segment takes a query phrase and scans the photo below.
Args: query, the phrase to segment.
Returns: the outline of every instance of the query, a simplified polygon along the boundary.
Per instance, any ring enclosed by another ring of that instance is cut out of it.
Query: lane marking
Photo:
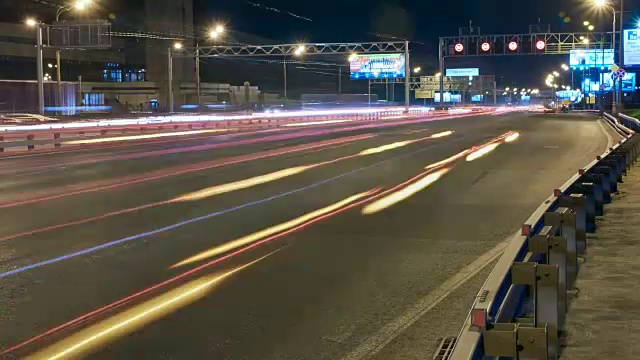
[[[360,343],[361,344],[344,357],[343,360],[359,360],[368,358],[376,354],[412,325],[449,296],[453,292],[501,256],[508,245],[510,238],[501,242],[493,248],[482,255],[445,281],[427,295],[422,298],[402,314],[385,325],[379,330]]]
[[[612,137],[603,125],[601,120],[599,118],[598,121],[597,121],[601,129],[606,136],[608,141],[607,148],[608,149],[610,149],[612,146],[614,142],[614,141]]]

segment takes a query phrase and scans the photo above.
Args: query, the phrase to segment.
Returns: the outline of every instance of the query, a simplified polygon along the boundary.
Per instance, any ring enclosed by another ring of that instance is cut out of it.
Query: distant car
[[[545,106],[544,113],[556,113],[556,109],[554,108],[546,108]]]
[[[568,113],[569,111],[569,109],[567,105],[562,105],[561,110],[562,113]]]

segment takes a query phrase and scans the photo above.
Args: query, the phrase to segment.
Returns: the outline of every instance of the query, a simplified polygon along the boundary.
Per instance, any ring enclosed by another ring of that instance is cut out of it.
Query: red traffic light
[[[490,51],[491,47],[490,43],[488,42],[483,42],[481,45],[481,49],[483,52],[487,52]]]
[[[514,41],[511,41],[508,45],[509,50],[512,51],[516,51],[518,48],[518,43]]]
[[[456,43],[454,47],[454,50],[459,53],[464,51],[464,45],[461,43]]]
[[[538,40],[536,43],[536,49],[542,51],[540,50],[544,50],[546,46],[546,44],[544,40]]]

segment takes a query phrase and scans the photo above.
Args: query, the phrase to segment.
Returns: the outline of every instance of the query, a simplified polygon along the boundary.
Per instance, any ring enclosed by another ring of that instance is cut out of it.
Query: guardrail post
[[[491,330],[485,331],[483,335],[484,355],[498,357],[508,357],[517,359],[518,355],[518,344],[517,333],[518,325],[514,323],[496,323]]]
[[[547,341],[543,357],[536,357],[530,354],[523,358],[532,359],[546,359],[547,353],[549,358],[554,359],[557,357],[559,348],[558,343],[558,319],[559,315],[558,304],[558,265],[540,264],[528,262],[513,263],[511,270],[512,284],[525,285],[529,286],[534,305],[534,327],[539,329],[546,329]],[[519,359],[523,359],[521,352]],[[537,351],[535,355],[541,355]],[[537,347],[534,348],[541,350]]]
[[[581,179],[583,182],[592,183],[594,184],[594,191],[596,206],[596,216],[603,216],[604,214],[605,193],[604,188],[604,177],[602,174],[588,173],[583,174]]]
[[[578,266],[577,253],[575,216],[571,209],[562,207],[564,208],[559,208],[554,212],[548,212],[544,214],[544,222],[545,226],[552,226],[559,229],[559,235],[567,239],[567,250],[566,254],[567,258],[567,289],[573,289],[577,278]]]
[[[575,233],[577,252],[577,256],[584,256],[586,252],[586,243],[587,235],[586,237],[587,225],[587,204],[588,200],[586,195],[575,193],[569,196],[563,196],[559,198],[559,206],[569,208],[572,210],[575,216]]]
[[[53,136],[54,140],[59,140],[61,136],[61,134],[60,133],[54,133]],[[55,141],[54,146],[56,148],[57,148],[61,147],[61,143],[59,141]]]
[[[548,351],[548,332],[547,327],[533,328],[511,323],[495,324],[494,328],[484,333],[484,355],[494,357],[506,357],[521,360],[537,360],[550,358]]]
[[[618,193],[618,188],[617,183],[622,182],[623,168],[619,163],[617,159],[613,158],[615,157],[611,155],[604,159],[599,163],[604,167],[610,167],[612,175],[611,180],[611,185],[612,193]]]
[[[595,194],[596,194],[596,188],[595,184],[591,183],[584,182],[575,184],[570,187],[570,192],[574,194],[584,195],[586,197],[585,202],[585,216],[586,224],[585,228],[586,232],[590,233],[594,233],[596,230],[596,224],[597,202]]]
[[[3,147],[0,147],[0,152],[4,152],[4,148],[3,145],[0,145],[1,146]],[[0,136],[0,142],[4,142],[4,137],[2,136]]]
[[[555,236],[558,232],[558,228],[553,226],[545,226],[542,230],[539,235],[532,236],[529,240],[529,251],[544,255],[546,259],[547,264],[558,266],[558,329],[563,331],[565,315],[567,311],[567,280],[568,282],[567,267],[568,251],[567,247],[568,241],[566,237],[562,236]]]
[[[33,144],[27,144],[27,147],[28,151],[31,151],[35,149],[35,145]],[[34,136],[33,134],[29,134],[28,136],[27,134],[27,141],[32,141],[34,140]]]
[[[593,167],[590,171],[597,174],[602,174],[604,177],[604,185],[603,187],[605,195],[605,203],[611,203],[611,194],[614,193],[617,187],[617,175],[615,172],[615,170],[607,166],[602,166],[597,166]]]
[[[529,360],[552,359],[557,359],[557,352],[555,355],[551,352],[552,340],[551,330],[547,327],[538,327],[534,328],[518,327],[517,332],[519,348],[518,360]]]
[[[617,167],[618,175],[617,181],[621,183],[622,181],[623,183],[623,176],[628,174],[627,173],[627,165],[625,155],[614,150],[611,153],[607,158],[607,162],[610,162],[615,163],[616,167]]]

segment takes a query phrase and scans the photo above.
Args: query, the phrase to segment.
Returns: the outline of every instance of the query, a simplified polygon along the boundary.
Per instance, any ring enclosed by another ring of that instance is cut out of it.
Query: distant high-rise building
[[[147,39],[145,53],[146,60],[147,80],[156,82],[160,88],[160,104],[167,104],[168,94],[168,50],[175,42],[181,42],[184,47],[192,47],[194,43],[194,15],[193,0],[145,0],[144,15],[146,32],[152,36],[157,36],[163,39]],[[178,94],[176,90],[182,82],[195,82],[195,60],[182,58],[173,62],[173,75],[174,93]],[[181,102],[176,97],[176,103]]]

